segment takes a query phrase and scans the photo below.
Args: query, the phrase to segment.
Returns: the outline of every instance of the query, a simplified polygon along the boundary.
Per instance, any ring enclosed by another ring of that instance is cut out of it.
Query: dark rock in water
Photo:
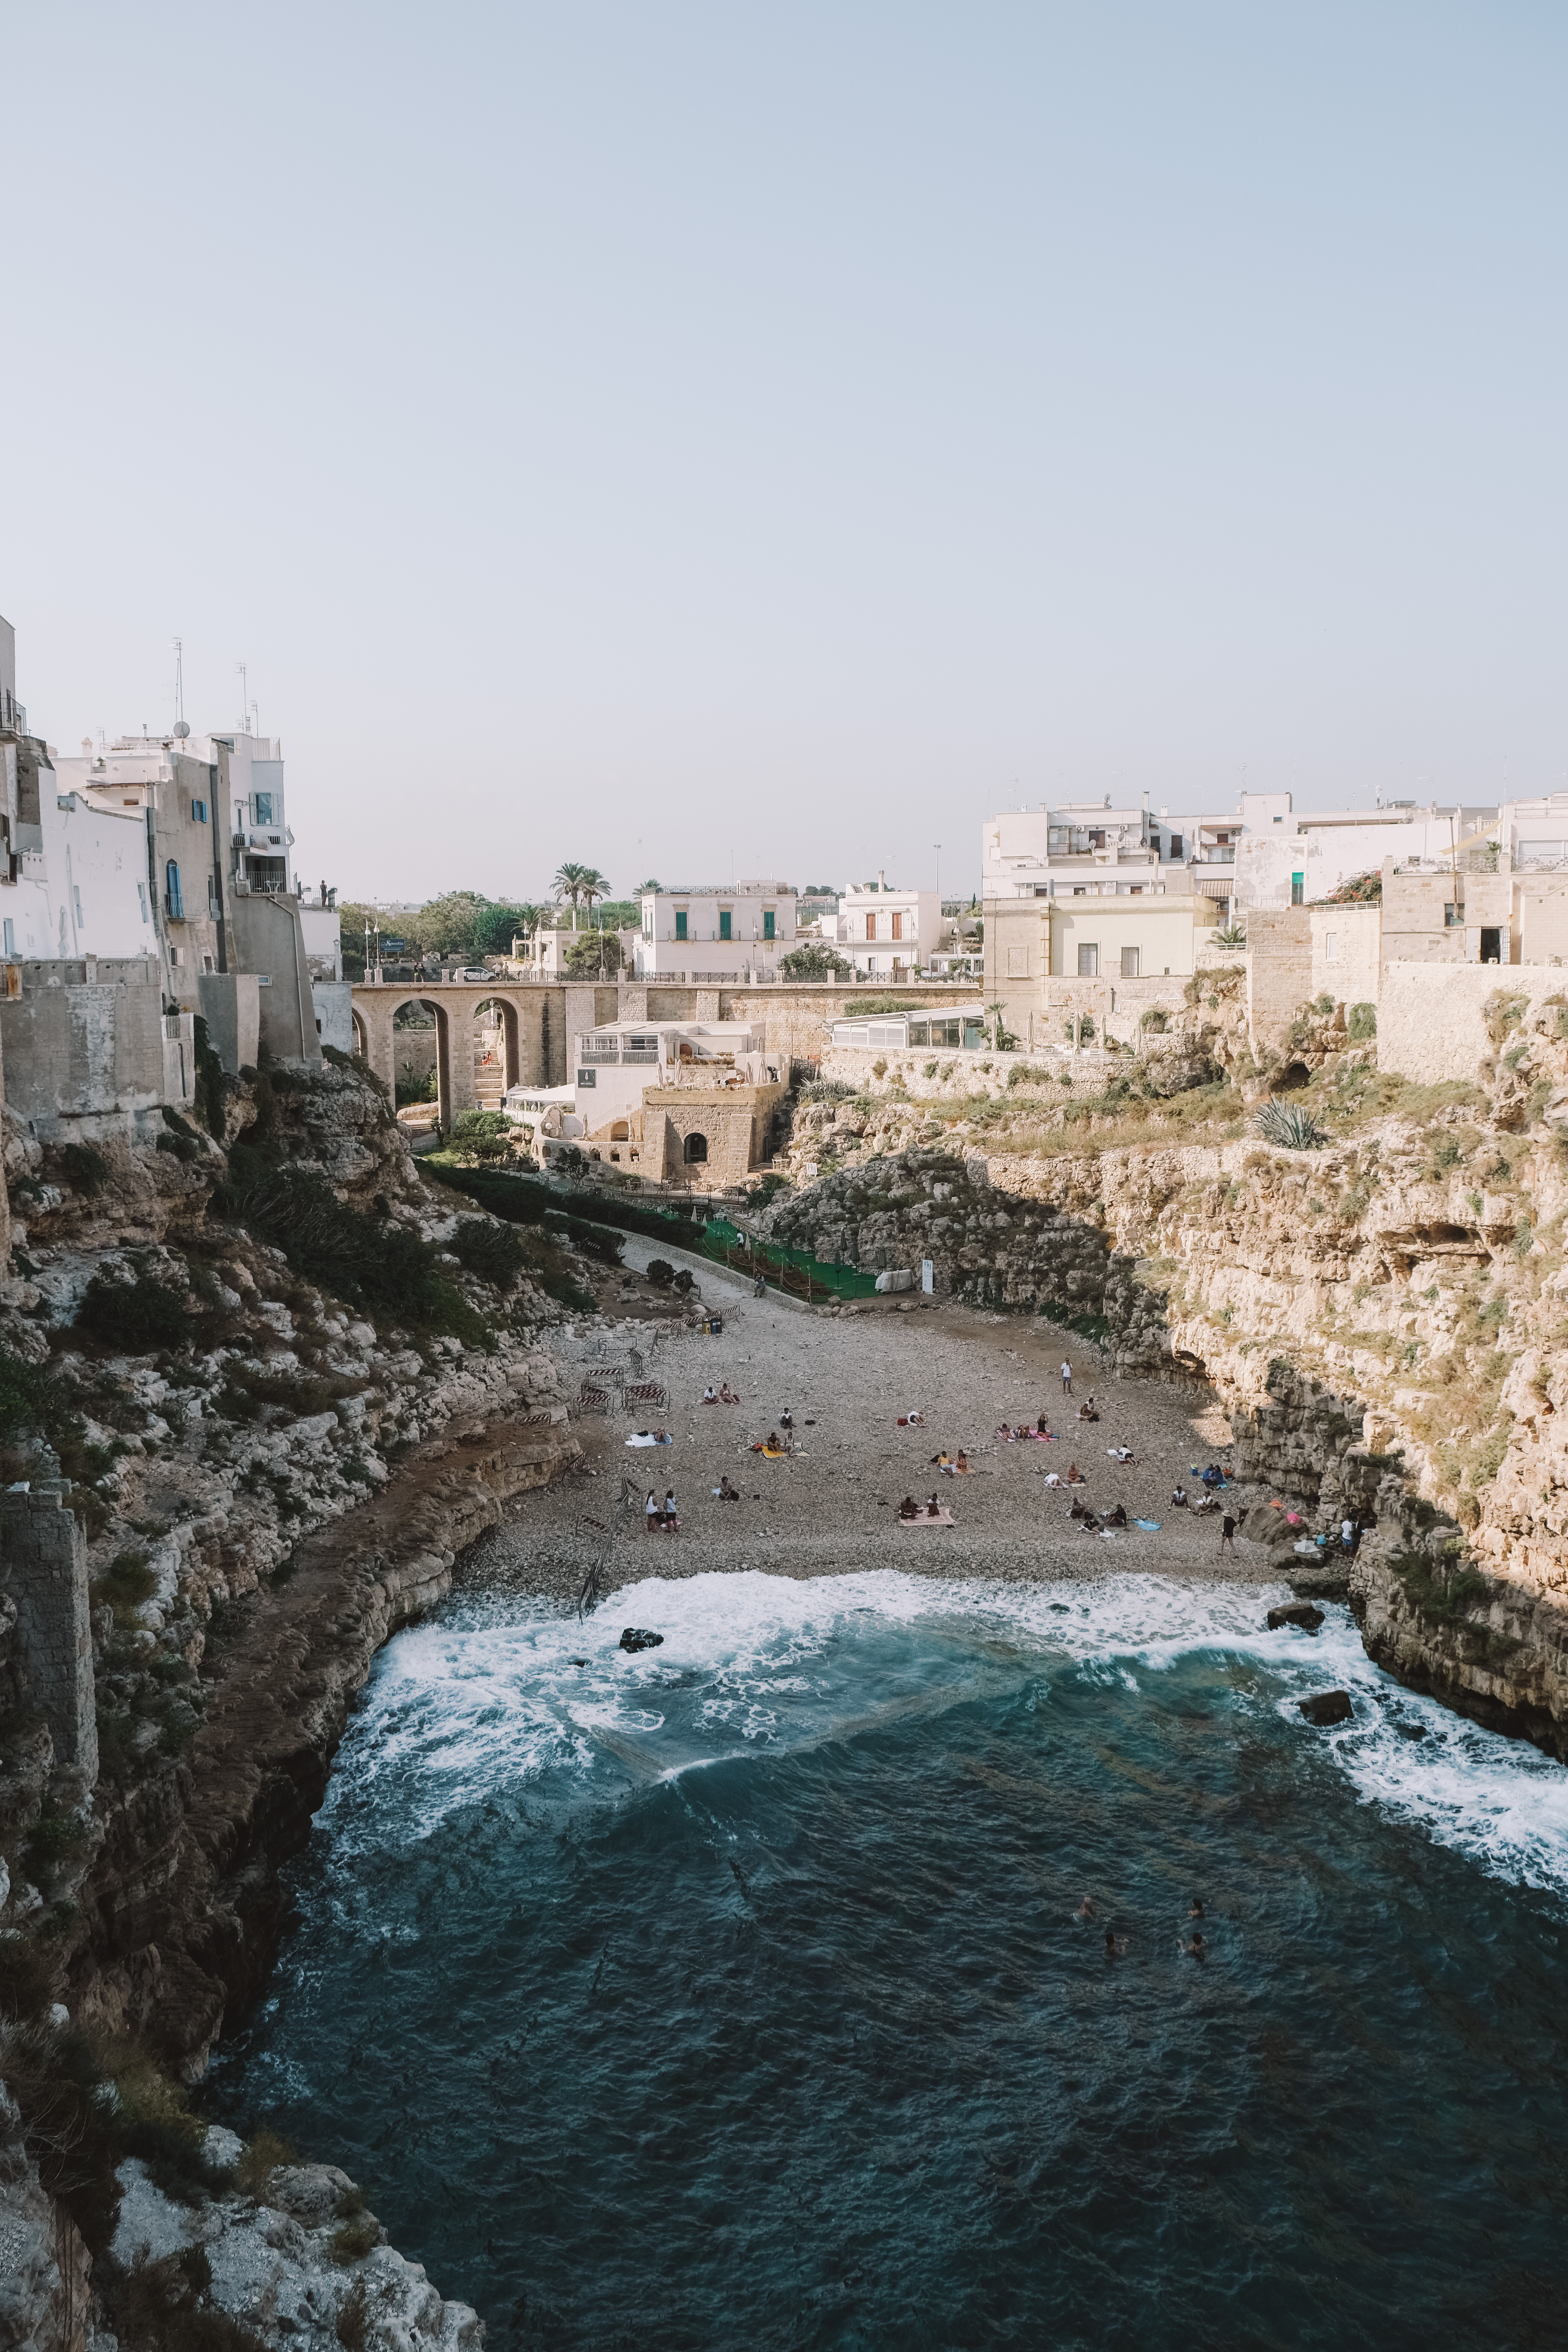
[[[1394,1727],[1399,1735],[1412,1741],[1422,1741],[1426,1736],[1426,1727],[1418,1724],[1401,1722],[1396,1723]]]
[[[652,1631],[626,1627],[623,1632],[618,1646],[625,1652],[637,1652],[662,1645],[664,1637]]]
[[[1315,1726],[1325,1727],[1353,1718],[1352,1702],[1345,1692],[1337,1690],[1315,1695],[1298,1702],[1300,1709],[1308,1721]]]
[[[1267,1612],[1268,1630],[1277,1630],[1283,1627],[1297,1627],[1310,1633],[1315,1633],[1324,1621],[1324,1612],[1308,1601],[1300,1601],[1272,1608]]]

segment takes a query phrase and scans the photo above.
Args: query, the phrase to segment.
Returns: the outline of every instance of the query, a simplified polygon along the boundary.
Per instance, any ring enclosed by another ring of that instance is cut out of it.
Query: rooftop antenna
[[[188,737],[190,731],[184,717],[183,700],[183,640],[177,636],[172,641],[176,656],[175,686],[175,719],[173,732],[177,739],[183,740]]]
[[[242,734],[247,731],[247,724],[248,706],[247,666],[244,661],[236,665],[242,680],[242,713],[239,730]]]

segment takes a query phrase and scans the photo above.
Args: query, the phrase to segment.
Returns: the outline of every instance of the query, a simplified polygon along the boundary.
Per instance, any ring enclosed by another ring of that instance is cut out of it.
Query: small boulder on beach
[[[1337,1690],[1314,1695],[1297,1702],[1300,1709],[1309,1723],[1321,1727],[1353,1718],[1353,1706],[1347,1693]]]
[[[623,1631],[618,1645],[621,1650],[628,1652],[638,1652],[663,1644],[664,1637],[651,1631],[628,1627]]]
[[[1300,1601],[1270,1608],[1267,1615],[1268,1630],[1277,1630],[1286,1627],[1295,1627],[1313,1634],[1324,1622],[1324,1612],[1309,1602]]]

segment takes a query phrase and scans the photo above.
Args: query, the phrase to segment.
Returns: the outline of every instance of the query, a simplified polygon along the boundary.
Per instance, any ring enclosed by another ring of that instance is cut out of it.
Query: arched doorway
[[[519,1017],[516,1005],[499,996],[481,999],[473,1008],[471,1032],[474,1066],[474,1097],[481,1108],[499,1109],[508,1090],[522,1082]]]
[[[690,1166],[707,1163],[709,1155],[708,1139],[700,1132],[694,1132],[686,1136],[683,1155],[685,1164]]]
[[[353,1033],[353,1053],[354,1057],[369,1064],[369,1051],[368,1034],[364,1023],[358,1011],[351,1007],[351,1015]]]
[[[451,1129],[453,1104],[449,1017],[444,1006],[434,1000],[412,997],[393,1006],[392,1021],[395,1091],[403,1091],[409,1101],[419,1098],[412,1092],[423,1066],[430,1070],[435,1078],[438,1122],[444,1130]],[[426,1042],[433,1026],[435,1049],[431,1054]]]

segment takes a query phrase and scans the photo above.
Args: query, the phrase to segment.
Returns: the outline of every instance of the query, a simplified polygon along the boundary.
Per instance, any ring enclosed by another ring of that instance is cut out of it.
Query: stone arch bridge
[[[419,1007],[434,1017],[439,1113],[442,1126],[479,1103],[477,1049],[482,1013],[498,1031],[500,1087],[564,1085],[574,1073],[578,1038],[616,1021],[744,1021],[763,1025],[769,1052],[784,1064],[817,1064],[826,1045],[831,1021],[855,1010],[856,989],[842,983],[707,986],[654,982],[598,983],[516,982],[499,975],[480,982],[355,982],[351,992],[355,1049],[392,1091],[396,1084],[395,1017],[405,1007]],[[915,1006],[973,995],[973,990],[937,982],[909,992]]]

